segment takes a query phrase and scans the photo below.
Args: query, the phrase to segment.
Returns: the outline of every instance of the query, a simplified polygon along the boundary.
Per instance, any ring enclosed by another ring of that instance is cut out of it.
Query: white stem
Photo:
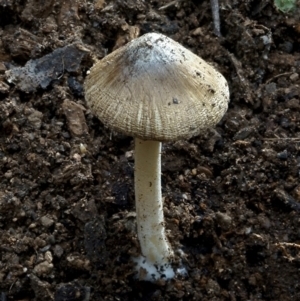
[[[163,211],[163,205],[161,193],[161,142],[153,141],[146,141],[136,138],[135,141],[135,194],[137,218],[137,230],[142,254],[149,263],[160,266],[169,264],[173,253],[165,234],[165,225]]]

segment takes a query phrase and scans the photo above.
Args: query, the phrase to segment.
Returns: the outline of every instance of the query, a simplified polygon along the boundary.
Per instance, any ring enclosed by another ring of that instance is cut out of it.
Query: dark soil
[[[222,38],[214,35],[209,1],[80,0],[76,1],[0,0],[0,300],[86,301],[91,300],[225,300],[300,300],[300,181],[300,10],[285,14],[277,10],[272,0],[256,1],[220,0],[221,28]],[[134,38],[148,32],[160,32],[174,39],[215,66],[228,80],[231,96],[229,111],[216,128],[190,140],[164,144],[162,158],[163,195],[165,199],[165,214],[169,239],[189,274],[166,282],[149,283],[136,280],[131,256],[139,251],[135,228],[133,177],[133,139],[111,131],[93,116],[85,104],[83,84],[87,72],[94,62]]]

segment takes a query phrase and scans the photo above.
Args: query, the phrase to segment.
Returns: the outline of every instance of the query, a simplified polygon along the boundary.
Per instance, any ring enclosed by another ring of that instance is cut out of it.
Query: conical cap
[[[202,132],[206,129],[216,125],[227,110],[229,99],[229,90],[225,78],[210,65],[175,41],[161,34],[149,33],[138,38],[108,55],[92,67],[85,81],[85,95],[87,103],[94,114],[106,125],[115,130],[125,134],[147,140],[169,141],[189,138]]]

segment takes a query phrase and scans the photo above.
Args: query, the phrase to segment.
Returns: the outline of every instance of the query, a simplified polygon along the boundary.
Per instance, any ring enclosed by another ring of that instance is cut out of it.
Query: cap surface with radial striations
[[[107,126],[119,132],[146,140],[169,141],[190,138],[217,124],[226,112],[229,100],[229,92],[228,85],[224,77],[210,65],[193,53],[168,37],[157,33],[148,33],[134,40],[105,57],[93,66],[85,82],[85,97],[92,112]]]

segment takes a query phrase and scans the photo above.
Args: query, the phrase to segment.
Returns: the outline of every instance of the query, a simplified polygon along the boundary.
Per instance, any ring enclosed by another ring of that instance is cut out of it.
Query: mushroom
[[[171,278],[175,275],[171,265],[174,254],[166,236],[161,189],[161,142],[190,138],[216,125],[220,120],[227,110],[229,99],[229,92],[227,83],[223,76],[210,65],[175,41],[161,34],[155,33],[148,33],[132,41],[108,55],[94,65],[85,81],[85,98],[90,109],[104,124],[112,129],[135,138],[135,196],[137,228],[138,237],[142,255],[134,260],[149,273],[145,276],[139,275],[145,280],[152,280],[160,277]]]

